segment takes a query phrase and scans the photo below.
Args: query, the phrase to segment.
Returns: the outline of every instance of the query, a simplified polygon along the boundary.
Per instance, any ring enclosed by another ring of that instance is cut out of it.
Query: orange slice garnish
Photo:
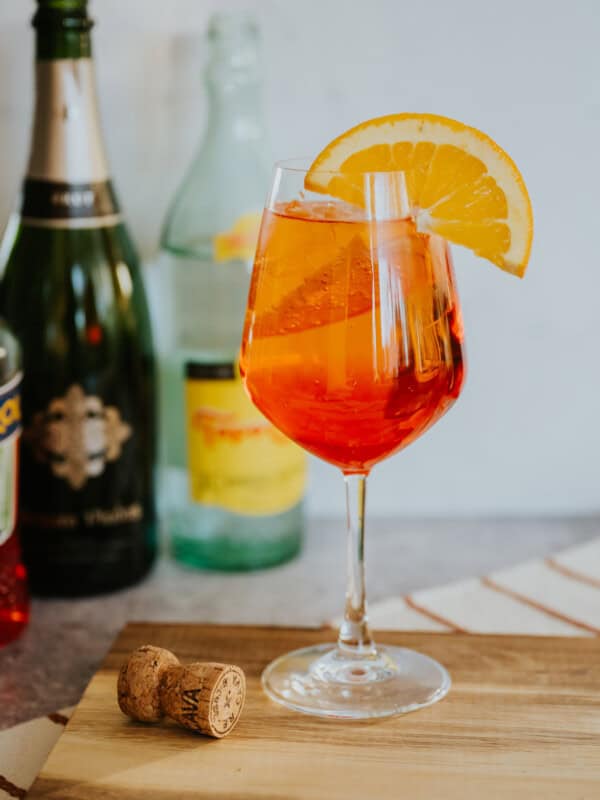
[[[429,114],[404,113],[381,117],[361,123],[335,139],[316,157],[304,181],[308,190],[329,195],[359,205],[364,205],[364,172],[402,171],[406,173],[407,192],[411,210],[420,230],[439,234],[451,242],[464,246],[510,273],[522,277],[527,266],[533,237],[533,214],[530,200],[523,178],[511,158],[488,136],[475,128],[445,117]]]

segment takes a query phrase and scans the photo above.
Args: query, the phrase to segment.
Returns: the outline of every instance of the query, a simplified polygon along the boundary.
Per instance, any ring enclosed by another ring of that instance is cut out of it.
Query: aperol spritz
[[[330,141],[308,168],[289,162],[276,168],[263,219],[249,297],[240,366],[248,392],[259,409],[289,438],[342,470],[346,486],[348,534],[346,604],[337,644],[303,648],[275,659],[263,672],[263,686],[269,697],[290,708],[315,715],[354,719],[390,716],[426,706],[444,697],[451,684],[447,671],[431,658],[404,648],[375,646],[367,622],[364,562],[364,530],[366,478],[372,467],[422,434],[454,403],[464,378],[462,324],[447,241],[464,246],[509,273],[523,277],[528,264],[533,234],[533,212],[525,184],[512,159],[488,135],[463,123],[434,114],[399,113],[365,121]]]
[[[343,204],[316,202],[280,203],[265,211],[256,257],[242,361],[248,391],[256,405],[286,435],[312,453],[348,472],[367,473],[372,466],[414,440],[450,407],[458,395],[463,381],[462,324],[454,287],[448,247],[442,238],[418,232],[411,218],[369,221],[357,210]]]

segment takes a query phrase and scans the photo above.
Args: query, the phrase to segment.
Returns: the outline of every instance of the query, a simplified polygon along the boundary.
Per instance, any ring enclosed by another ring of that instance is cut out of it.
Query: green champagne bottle
[[[137,256],[126,229],[108,174],[97,110],[87,0],[40,0],[32,23],[36,31],[36,103],[30,159],[19,214],[9,224],[2,247],[3,273],[0,295],[2,311],[22,347],[24,377],[22,387],[23,434],[20,467],[20,516],[23,553],[32,589],[39,594],[80,596],[112,590],[135,582],[147,572],[155,555],[155,514],[153,490],[155,447],[155,396],[153,352],[149,317]]]
[[[245,13],[213,15],[209,28],[209,56],[205,76],[209,113],[204,140],[172,203],[162,234],[162,250],[158,266],[161,281],[156,309],[161,374],[162,444],[162,506],[174,558],[190,566],[227,570],[256,569],[288,560],[299,551],[302,535],[306,458],[301,449],[281,435],[254,407],[246,395],[236,367],[261,213],[270,178],[261,110],[258,29],[253,19]]]

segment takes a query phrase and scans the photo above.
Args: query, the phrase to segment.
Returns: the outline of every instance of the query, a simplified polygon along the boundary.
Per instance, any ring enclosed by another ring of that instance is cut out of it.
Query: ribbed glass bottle
[[[160,336],[163,477],[161,483],[165,518],[174,557],[188,565],[228,570],[259,568],[284,561],[299,551],[303,523],[302,502],[305,480],[305,455],[267,422],[247,399],[236,369],[251,269],[263,204],[269,180],[261,106],[257,26],[247,15],[219,15],[212,18],[209,33],[210,53],[205,78],[208,101],[208,122],[203,142],[174,199],[163,230],[157,313]]]

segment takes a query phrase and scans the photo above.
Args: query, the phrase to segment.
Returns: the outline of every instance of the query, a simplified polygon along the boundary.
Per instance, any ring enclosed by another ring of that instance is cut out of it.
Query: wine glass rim
[[[294,174],[307,174],[310,170],[314,159],[307,157],[292,158],[277,160],[274,165],[274,169],[277,171]],[[374,171],[356,170],[357,171],[347,170],[317,169],[315,173],[326,175],[347,175],[352,174],[365,176],[376,175],[385,175],[389,176],[396,175],[406,175],[408,170],[378,170]]]

